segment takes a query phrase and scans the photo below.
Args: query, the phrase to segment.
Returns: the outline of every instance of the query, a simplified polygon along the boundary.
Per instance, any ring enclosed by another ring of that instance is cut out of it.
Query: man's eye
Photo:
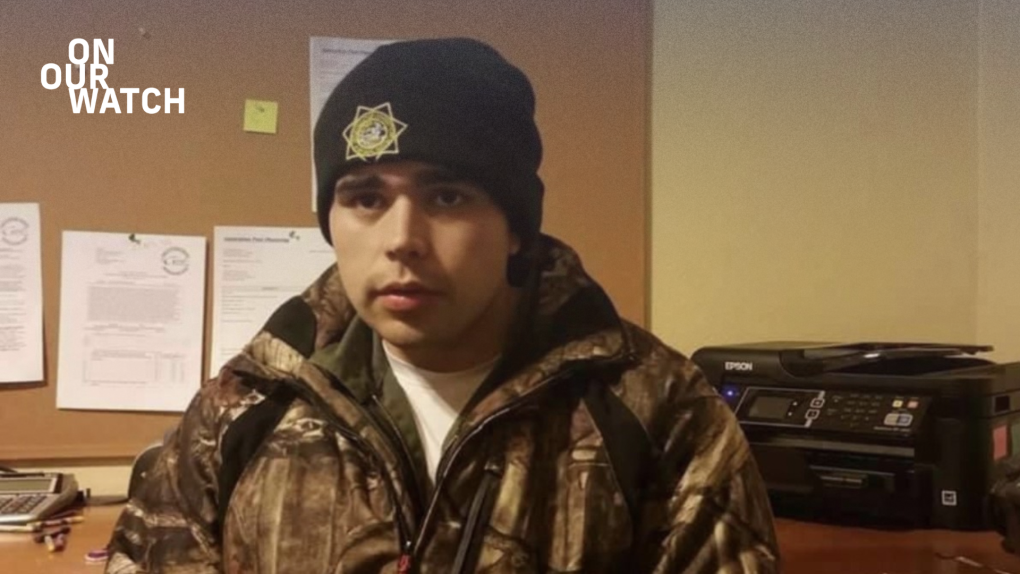
[[[383,201],[381,194],[370,192],[363,192],[346,195],[342,195],[339,199],[341,205],[345,207],[357,209],[373,210],[382,207]]]
[[[457,189],[442,189],[436,191],[433,196],[434,203],[441,207],[452,207],[460,205],[468,199],[467,194]]]
[[[356,200],[356,204],[360,207],[368,209],[376,208],[382,205],[382,198],[380,195],[372,193],[368,193],[366,194],[361,194]]]

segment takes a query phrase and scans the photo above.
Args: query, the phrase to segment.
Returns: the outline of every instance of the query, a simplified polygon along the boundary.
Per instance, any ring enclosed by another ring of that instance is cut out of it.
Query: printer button
[[[903,406],[903,401],[899,399],[895,399],[892,404],[893,408],[902,408]]]
[[[825,403],[825,400],[821,398],[816,398],[811,400],[810,405],[811,407],[816,409],[819,408],[823,407]]]
[[[813,420],[818,418],[819,414],[819,410],[814,408],[807,410],[805,415],[807,420]]]
[[[886,426],[899,426],[899,413],[887,413],[883,421]]]
[[[913,419],[913,415],[909,414],[899,414],[898,419],[897,426],[907,427],[911,425]]]

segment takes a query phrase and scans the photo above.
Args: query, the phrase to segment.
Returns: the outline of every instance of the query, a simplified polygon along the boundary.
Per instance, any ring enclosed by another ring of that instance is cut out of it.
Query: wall
[[[926,340],[971,343],[977,338],[978,240],[978,62],[977,3],[946,0],[918,3],[881,0],[788,0],[750,3],[739,0],[660,0],[654,4],[652,111],[651,326],[656,333],[688,354],[707,344],[768,340]]]
[[[1010,0],[982,0],[980,4],[979,117],[979,254],[978,293],[976,309],[978,321],[978,340],[995,344],[998,350],[993,356],[998,360],[1020,360],[1020,3]]]

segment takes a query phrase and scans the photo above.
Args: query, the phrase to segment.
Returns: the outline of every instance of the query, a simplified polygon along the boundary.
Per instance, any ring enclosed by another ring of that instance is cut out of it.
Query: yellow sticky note
[[[278,106],[277,102],[246,99],[245,103],[244,122],[244,131],[249,132],[275,134],[277,130],[277,116]]]

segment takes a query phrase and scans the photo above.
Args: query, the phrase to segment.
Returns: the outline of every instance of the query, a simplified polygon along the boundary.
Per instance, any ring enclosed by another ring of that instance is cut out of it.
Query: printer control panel
[[[930,402],[928,397],[881,392],[805,389],[797,389],[732,385],[724,384],[719,393],[734,410],[740,422],[746,425],[811,428],[821,430],[894,434],[909,434],[918,427]]]

